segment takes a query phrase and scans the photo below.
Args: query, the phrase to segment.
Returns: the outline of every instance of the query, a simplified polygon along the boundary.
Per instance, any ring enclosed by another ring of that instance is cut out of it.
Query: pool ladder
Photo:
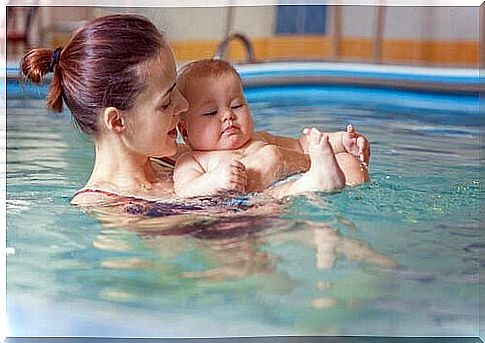
[[[241,33],[236,32],[227,36],[218,46],[213,58],[216,59],[224,59],[230,42],[235,39],[241,41],[244,47],[246,54],[246,58],[245,63],[255,63],[256,61],[255,55],[252,43],[247,36]]]

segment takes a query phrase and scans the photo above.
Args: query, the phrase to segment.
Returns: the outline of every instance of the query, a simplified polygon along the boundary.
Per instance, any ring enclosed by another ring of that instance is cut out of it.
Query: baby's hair
[[[53,72],[47,103],[49,109],[56,112],[62,112],[63,100],[71,111],[76,123],[84,132],[95,135],[98,131],[98,116],[106,107],[114,107],[120,110],[131,109],[137,97],[146,86],[149,62],[161,57],[160,53],[166,45],[164,37],[152,23],[143,16],[128,14],[115,14],[97,18],[89,22],[79,29],[62,49],[39,48],[30,50],[21,59],[21,71],[26,78],[34,82],[41,82],[43,77],[49,72]]]
[[[235,75],[240,81],[241,79],[239,74],[236,70],[229,62],[225,60],[215,59],[204,59],[191,62],[182,67],[177,77],[177,86],[181,93],[184,94],[186,93],[186,84],[188,80],[197,79],[208,77],[217,77],[229,73]]]

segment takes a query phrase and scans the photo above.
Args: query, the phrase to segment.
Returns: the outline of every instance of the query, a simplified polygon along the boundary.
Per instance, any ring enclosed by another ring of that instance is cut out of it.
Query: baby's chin
[[[236,150],[241,148],[245,146],[250,140],[251,139],[239,139],[235,140],[232,140],[226,141],[219,145],[217,149],[213,149],[216,150]]]

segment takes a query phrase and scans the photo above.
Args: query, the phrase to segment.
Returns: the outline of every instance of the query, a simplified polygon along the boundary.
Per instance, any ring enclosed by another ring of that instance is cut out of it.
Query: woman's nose
[[[176,103],[176,105],[174,109],[174,116],[180,115],[182,113],[187,111],[189,107],[188,101],[186,99],[176,87],[174,90],[175,94],[174,95]]]

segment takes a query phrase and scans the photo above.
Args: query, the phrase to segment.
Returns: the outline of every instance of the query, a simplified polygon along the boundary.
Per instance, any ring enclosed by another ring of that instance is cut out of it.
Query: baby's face
[[[187,143],[195,150],[207,151],[216,150],[231,150],[240,148],[253,137],[253,122],[249,107],[243,94],[242,85],[237,77],[229,72],[217,77],[198,78],[187,82],[185,95],[189,103],[189,108],[180,124],[182,131],[185,129],[186,136],[182,133]]]

